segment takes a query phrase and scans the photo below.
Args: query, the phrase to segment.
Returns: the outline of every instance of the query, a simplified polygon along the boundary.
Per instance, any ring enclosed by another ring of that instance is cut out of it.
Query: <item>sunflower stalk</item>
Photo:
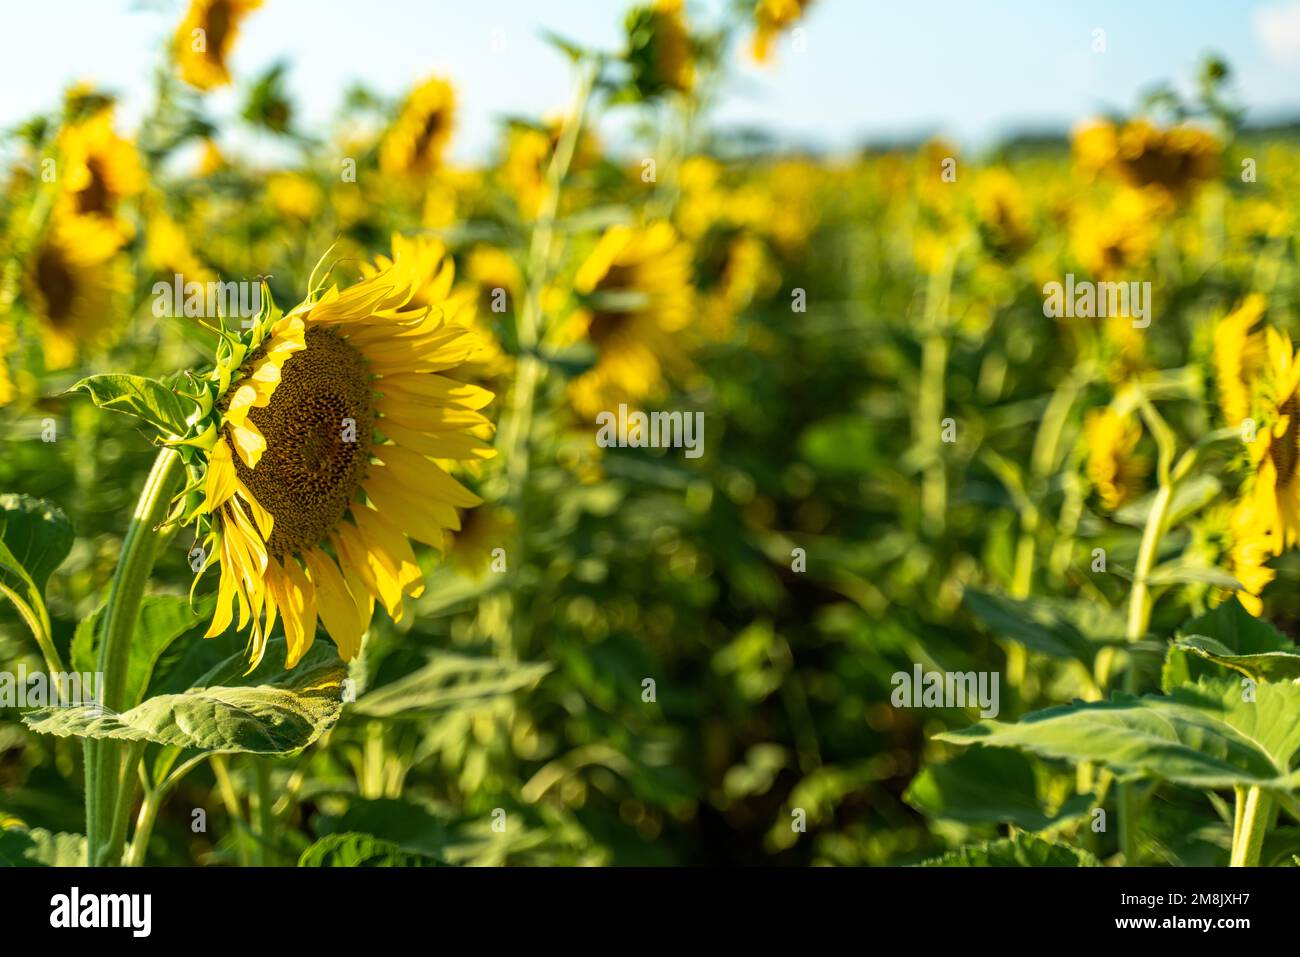
[[[126,677],[132,639],[146,585],[156,559],[159,530],[166,518],[185,471],[180,455],[171,448],[161,449],[142,491],[124,540],[105,608],[96,669],[102,675],[99,705],[111,714],[126,708]],[[113,827],[119,800],[127,800],[132,789],[123,784],[135,769],[125,765],[123,744],[111,739],[88,739],[84,744],[87,845],[90,863],[111,866],[120,861],[126,829]]]
[[[547,171],[546,190],[530,240],[527,268],[527,287],[524,301],[518,314],[517,331],[519,358],[505,443],[509,456],[507,467],[508,497],[518,519],[513,559],[515,569],[522,569],[525,537],[525,490],[530,464],[530,449],[535,392],[544,371],[536,352],[542,333],[541,297],[551,270],[556,217],[562,188],[574,155],[598,69],[597,61],[587,61],[580,67],[572,105],[566,117]],[[525,617],[516,606],[514,617],[516,640]]]

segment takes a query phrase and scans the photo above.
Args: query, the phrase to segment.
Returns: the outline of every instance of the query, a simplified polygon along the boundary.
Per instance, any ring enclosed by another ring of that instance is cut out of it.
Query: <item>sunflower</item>
[[[1114,278],[1144,263],[1150,256],[1158,235],[1160,218],[1169,210],[1161,196],[1147,191],[1125,189],[1112,197],[1104,209],[1080,208],[1072,219],[1070,226],[1070,243],[1075,256],[1091,275],[1103,280]]]
[[[209,90],[229,84],[231,80],[227,62],[242,20],[261,5],[262,0],[192,0],[187,14],[178,27],[174,39],[174,51],[182,78],[192,86],[202,90]]]
[[[0,319],[0,408],[13,401],[15,394],[14,384],[8,370],[8,357],[17,344],[17,336],[13,326],[10,322]]]
[[[1132,498],[1140,488],[1141,480],[1146,470],[1146,461],[1133,453],[1141,435],[1140,425],[1131,417],[1122,414],[1110,407],[1090,411],[1085,418],[1084,437],[1088,449],[1087,474],[1106,509],[1112,511]]]
[[[1075,131],[1073,138],[1074,153],[1081,166],[1089,172],[1106,171],[1137,188],[1157,187],[1179,200],[1189,198],[1201,184],[1214,178],[1218,172],[1221,147],[1217,139],[1208,132],[1189,125],[1181,125],[1162,130],[1144,119],[1134,119],[1118,128],[1109,121],[1097,121],[1086,123]]]
[[[63,155],[64,190],[59,199],[59,210],[64,216],[86,216],[117,235],[119,244],[131,235],[129,223],[118,215],[121,201],[142,192],[145,176],[135,145],[115,134],[112,108],[104,108],[82,122],[69,125],[60,132],[59,145]]]
[[[779,35],[802,17],[813,0],[759,0],[755,8],[756,31],[752,43],[752,55],[756,61],[763,63],[769,60],[774,42]]]
[[[486,441],[470,433],[492,427],[480,410],[493,399],[491,392],[446,376],[475,352],[476,342],[466,326],[447,321],[442,296],[450,285],[450,269],[426,246],[400,244],[391,260],[383,257],[362,280],[345,289],[311,290],[306,300],[276,320],[265,287],[262,313],[246,338],[226,341],[208,385],[212,414],[176,445],[201,449],[191,468],[191,511],[185,518],[199,522],[209,564],[220,565],[217,607],[208,635],[249,627],[252,665],[260,661],[278,614],[288,643],[287,667],[293,667],[312,644],[318,616],[345,660],[356,656],[377,599],[395,622],[403,619],[405,598],[423,593],[422,574],[407,537],[441,549],[447,530],[461,527],[457,512],[481,501],[433,461],[485,458],[495,454]]]
[[[585,303],[570,325],[571,333],[580,332],[592,343],[597,353],[595,364],[569,384],[570,398],[580,415],[589,416],[622,402],[632,402],[660,393],[665,367],[680,364],[679,334],[690,323],[693,298],[689,249],[668,223],[660,222],[644,227],[615,226],[607,230],[575,276],[574,287]]]
[[[1259,597],[1263,590],[1276,576],[1275,570],[1266,564],[1271,558],[1280,553],[1274,530],[1258,523],[1248,501],[1244,500],[1233,506],[1229,520],[1228,571],[1244,586],[1235,593],[1242,606],[1253,615],[1258,616],[1262,613],[1262,602]]]
[[[450,561],[468,576],[477,580],[483,578],[490,569],[495,557],[492,553],[498,548],[506,548],[514,538],[516,525],[513,515],[507,510],[488,504],[472,510],[463,510],[460,515],[461,523],[459,530],[447,533],[446,553]]]
[[[628,47],[625,56],[631,70],[633,86],[640,95],[647,98],[670,92],[689,93],[694,85],[694,59],[693,46],[682,8],[682,0],[657,0],[652,4],[631,9],[626,20]]]
[[[1253,330],[1265,312],[1266,300],[1261,294],[1251,294],[1215,327],[1213,342],[1213,356],[1219,400],[1226,422],[1231,426],[1237,426],[1250,416],[1251,409],[1251,386],[1263,368],[1266,360],[1264,334]]]
[[[120,237],[115,231],[96,222],[93,218],[58,214],[29,258],[24,275],[25,299],[38,322],[47,366],[52,369],[64,368],[72,364],[82,349],[102,344],[108,338],[114,319],[113,298],[123,289],[124,276],[116,255]]]
[[[995,258],[1003,262],[1011,262],[1019,258],[1034,242],[1028,206],[1018,182],[1008,169],[994,168],[982,172],[976,183],[975,204],[978,229],[984,245]]]
[[[1300,464],[1300,365],[1289,336],[1270,327],[1265,330],[1265,366],[1255,384],[1257,424],[1255,439],[1249,446],[1249,456],[1255,471],[1248,484],[1250,520],[1255,526],[1271,530],[1276,534],[1276,545],[1283,549],[1294,544],[1300,531],[1300,480],[1297,476],[1297,468]]]
[[[444,152],[453,130],[455,101],[452,86],[443,79],[434,76],[418,86],[410,93],[394,123],[386,134],[380,148],[380,163],[382,171],[390,175],[411,175],[431,173],[441,165]]]

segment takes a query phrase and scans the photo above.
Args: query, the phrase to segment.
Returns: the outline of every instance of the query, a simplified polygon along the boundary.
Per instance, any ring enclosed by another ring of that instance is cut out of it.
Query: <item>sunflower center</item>
[[[1280,414],[1288,417],[1288,423],[1284,435],[1269,444],[1269,453],[1277,473],[1277,483],[1281,486],[1287,486],[1294,476],[1295,469],[1300,457],[1300,402],[1293,394],[1279,409]]]
[[[211,6],[208,12],[206,26],[208,43],[207,52],[210,59],[220,60],[223,47],[230,28],[231,13],[224,0],[220,0]]]
[[[237,456],[234,463],[241,479],[274,520],[267,550],[276,557],[308,550],[320,543],[345,515],[366,475],[374,416],[370,379],[362,356],[333,331],[317,327],[306,330],[306,348],[292,355],[283,365],[281,378],[267,407],[251,409],[249,417],[264,435],[267,447],[256,468],[250,471]]]
[[[61,325],[71,312],[76,294],[76,286],[73,272],[57,249],[47,245],[39,253],[36,264],[36,281],[41,293],[45,298],[48,318],[53,325],[57,327]]]
[[[104,173],[99,160],[93,158],[87,161],[87,167],[90,173],[90,183],[76,195],[76,204],[78,212],[82,214],[106,214],[110,212],[109,204],[110,194]]]

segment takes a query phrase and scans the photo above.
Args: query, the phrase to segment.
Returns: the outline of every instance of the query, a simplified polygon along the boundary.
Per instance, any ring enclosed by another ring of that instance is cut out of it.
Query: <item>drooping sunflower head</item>
[[[628,46],[625,56],[631,70],[633,86],[642,97],[654,97],[670,91],[688,93],[694,87],[695,70],[693,45],[683,11],[683,0],[655,0],[651,4],[634,8],[627,14],[626,27]]]
[[[182,77],[190,85],[204,91],[227,85],[231,82],[228,59],[242,22],[247,15],[261,6],[262,0],[191,0],[186,16],[177,28],[173,43],[174,55]]]
[[[755,19],[756,31],[752,41],[752,55],[756,61],[763,63],[769,60],[772,48],[779,35],[799,20],[813,0],[758,0],[755,9]]]
[[[668,223],[660,222],[644,227],[615,226],[606,231],[575,276],[574,289],[584,302],[569,328],[586,338],[596,350],[596,363],[570,383],[570,398],[580,415],[589,416],[623,402],[632,402],[655,395],[662,390],[664,370],[683,361],[679,335],[691,321],[694,300],[689,249]]]
[[[409,94],[396,120],[385,135],[380,147],[380,163],[382,171],[390,175],[424,175],[434,171],[441,166],[444,152],[454,129],[455,99],[452,86],[442,78],[432,77],[418,86]]]
[[[116,230],[90,217],[75,216],[58,212],[28,259],[24,275],[25,300],[37,319],[47,366],[52,369],[65,368],[73,363],[80,352],[105,343],[114,328],[116,312],[113,299],[124,287],[126,277],[116,254],[120,238]]]
[[[1111,407],[1092,410],[1086,417],[1084,424],[1084,437],[1088,452],[1086,468],[1089,480],[1096,490],[1104,508],[1114,510],[1134,497],[1140,489],[1147,467],[1146,461],[1134,453],[1141,436],[1140,424],[1130,415],[1126,415]]]
[[[418,292],[438,294],[445,264],[399,249],[347,289],[312,290],[303,303],[276,319],[267,296],[251,333],[226,340],[205,390],[210,412],[178,446],[191,450],[191,518],[204,539],[205,568],[214,563],[220,568],[217,608],[208,635],[249,628],[251,662],[259,662],[277,617],[282,620],[291,668],[312,644],[318,617],[346,660],[356,655],[377,599],[396,622],[404,616],[404,599],[423,593],[422,573],[407,537],[441,549],[447,530],[461,527],[457,510],[476,506],[480,500],[435,462],[489,458],[495,452],[480,435],[491,431],[491,422],[479,411],[493,399],[490,392],[448,377],[478,347],[470,329],[446,319],[442,302],[414,303]]]

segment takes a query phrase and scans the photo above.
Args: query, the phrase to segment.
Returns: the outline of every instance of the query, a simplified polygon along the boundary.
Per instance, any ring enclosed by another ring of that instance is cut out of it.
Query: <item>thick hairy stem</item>
[[[111,714],[126,707],[126,680],[131,642],[145,588],[156,558],[160,524],[165,520],[173,497],[179,488],[184,469],[179,455],[172,449],[162,449],[139,497],[132,521],[123,540],[118,565],[112,581],[103,618],[97,667],[101,676],[100,705]],[[120,860],[123,836],[112,826],[116,804],[123,785],[123,749],[120,742],[104,739],[86,741],[86,805],[89,864],[114,866]],[[133,766],[125,773],[134,774]]]

